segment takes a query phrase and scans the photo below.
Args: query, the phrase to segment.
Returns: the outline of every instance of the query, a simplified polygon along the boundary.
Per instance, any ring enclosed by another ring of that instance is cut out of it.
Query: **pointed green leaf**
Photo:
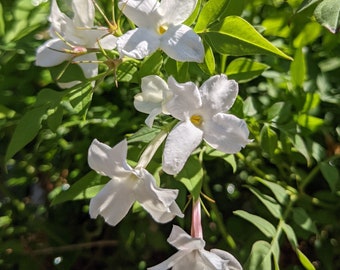
[[[291,64],[290,70],[292,82],[295,87],[299,87],[302,88],[305,80],[306,71],[305,58],[301,47],[297,49],[294,56],[294,60]]]
[[[269,211],[273,216],[279,219],[282,217],[282,211],[281,207],[275,199],[267,195],[262,193],[258,190],[257,189],[250,186],[246,186],[264,205]]]
[[[150,56],[145,58],[141,64],[139,71],[139,75],[141,79],[142,78],[149,75],[154,75],[159,74],[160,68],[162,67],[163,63],[163,59],[161,51],[158,50]]]
[[[299,259],[301,263],[304,267],[307,270],[315,270],[315,267],[314,266],[306,256],[298,249],[296,249],[296,252]]]
[[[215,63],[215,59],[212,48],[206,43],[208,42],[203,41],[205,51],[204,62],[198,64],[201,69],[206,73],[210,75],[214,75],[216,66]]]
[[[285,188],[284,188],[280,185],[274,182],[271,182],[267,180],[261,179],[263,178],[256,177],[255,179],[260,182],[271,190],[277,200],[280,204],[285,205],[288,201],[289,198]]]
[[[237,58],[230,63],[227,68],[226,73],[227,74],[229,79],[233,79],[237,81],[238,83],[242,83],[247,82],[259,76],[266,70],[270,67],[269,66],[265,64],[258,62],[252,60],[247,58]]]
[[[266,54],[279,56],[292,61],[292,58],[285,54],[266,39],[259,33],[255,29],[252,25],[240,17],[236,16],[228,16],[220,24],[209,29],[201,34],[203,38],[207,40],[210,45],[219,53],[228,55],[237,56],[261,54]]]
[[[296,224],[305,230],[317,234],[318,232],[316,227],[313,221],[304,209],[300,207],[295,207],[297,208],[293,208],[293,219]]]
[[[320,165],[320,169],[322,173],[322,174],[328,183],[332,192],[336,192],[339,185],[340,178],[339,176],[339,172],[335,165],[332,165],[328,162],[321,162]]]
[[[35,138],[41,128],[41,124],[42,120],[48,109],[48,106],[43,106],[41,107],[35,108],[27,112],[20,120],[14,132],[6,152],[5,161],[7,161],[11,158],[20,150],[24,147]]]
[[[323,0],[316,8],[314,12],[315,17],[319,23],[333,33],[334,33],[338,32],[340,24],[340,1],[338,0]]]
[[[286,234],[287,238],[291,245],[294,250],[297,248],[298,244],[296,236],[294,231],[291,226],[283,222],[283,223],[282,227],[285,234]]]
[[[93,90],[92,84],[88,83],[84,85],[75,86],[70,93],[69,98],[70,103],[75,111],[76,113],[81,114],[85,116],[90,104],[92,100],[93,93],[92,88]]]
[[[220,14],[226,7],[230,1],[231,0],[209,0],[209,1],[205,3],[201,11],[194,29],[196,33],[197,32],[203,32],[209,25],[217,20]]]
[[[102,186],[108,182],[108,177],[103,177],[95,172],[91,171],[79,180],[73,184],[66,190],[61,189],[59,194],[54,198],[51,204],[52,205],[60,204],[61,203],[72,200],[86,199],[94,197],[97,193],[102,187]]]
[[[250,222],[258,228],[263,234],[269,238],[271,238],[275,236],[276,230],[274,226],[269,222],[263,218],[247,212],[242,210],[238,210],[233,212],[236,216],[237,215]]]
[[[274,156],[275,151],[277,147],[278,141],[276,132],[271,129],[270,126],[265,124],[262,128],[260,134],[260,144],[264,152],[265,152],[271,156]]]
[[[261,240],[254,243],[249,257],[245,265],[245,269],[250,270],[255,270],[264,269],[262,270],[272,269],[271,256],[271,247],[269,243]]]
[[[202,185],[203,177],[203,170],[200,162],[196,156],[190,156],[184,167],[180,173],[176,176],[176,179],[183,183],[186,187],[195,200],[199,199],[200,194]]]

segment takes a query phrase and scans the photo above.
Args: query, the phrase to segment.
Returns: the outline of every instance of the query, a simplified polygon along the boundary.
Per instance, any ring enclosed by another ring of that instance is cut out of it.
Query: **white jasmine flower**
[[[94,62],[97,58],[94,52],[88,54],[88,49],[99,48],[98,42],[103,49],[113,49],[116,45],[116,37],[108,33],[108,28],[94,28],[95,9],[92,0],[72,0],[72,8],[74,15],[72,19],[60,11],[56,0],[52,0],[51,7],[51,13],[48,20],[51,22],[50,33],[51,39],[47,41],[37,49],[36,61],[36,65],[44,67],[50,67],[58,65],[65,61],[80,61],[79,65],[83,71],[85,77],[88,78],[98,75],[98,64]],[[75,81],[62,85],[65,87],[71,87],[80,81]]]
[[[154,75],[150,75],[142,78],[141,83],[141,88],[142,92],[135,95],[134,100],[134,105],[137,110],[141,112],[149,114],[145,122],[147,126],[152,127],[154,119],[157,115],[161,113],[168,114],[165,105],[166,103],[172,96],[167,84],[163,79],[158,76]]]
[[[208,251],[204,249],[205,245],[205,241],[201,238],[196,238],[192,237],[179,227],[174,225],[171,233],[167,241],[172,245],[178,249],[178,252],[163,262],[148,269],[151,270],[163,270],[171,268],[175,270],[189,269],[194,270],[242,270],[242,267],[233,255],[225,251],[218,249],[212,249]]]
[[[178,190],[157,188],[155,180],[151,174],[143,168],[132,168],[126,163],[127,147],[127,141],[124,140],[111,149],[108,145],[102,143],[95,139],[90,146],[88,153],[88,160],[89,166],[100,174],[112,178],[104,187],[90,202],[90,214],[91,218],[95,218],[99,215],[103,216],[106,222],[114,227],[117,224],[124,218],[135,201],[138,201],[145,210],[150,213],[154,220],[161,223],[165,223],[171,221],[175,216],[184,217],[175,201],[178,194]]]
[[[182,83],[177,83],[174,78],[170,77],[168,81],[168,85],[174,95],[172,99],[167,102],[167,111],[174,117],[180,121],[169,134],[166,141],[163,156],[163,170],[169,174],[177,174],[183,167],[187,159],[195,148],[198,146],[203,139],[211,146],[216,149],[226,153],[236,153],[249,142],[248,138],[249,132],[245,121],[240,119],[233,115],[224,113],[231,108],[238,94],[238,84],[233,80],[228,80],[226,75],[217,75],[210,78],[198,89],[196,85],[192,82]]]
[[[197,0],[161,0],[161,3],[157,0],[120,0],[119,7],[126,16],[139,27],[129,31],[119,38],[117,42],[118,51],[123,55],[138,59],[141,59],[152,53],[158,49],[162,49],[168,56],[178,61],[184,61],[203,62],[204,54],[204,48],[200,37],[188,26],[182,24],[191,14],[195,8]]]

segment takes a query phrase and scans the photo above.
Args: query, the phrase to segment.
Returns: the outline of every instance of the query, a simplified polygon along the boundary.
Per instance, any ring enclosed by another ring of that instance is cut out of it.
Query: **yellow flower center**
[[[168,26],[164,25],[162,25],[158,27],[158,33],[162,35],[163,34],[168,30]]]
[[[196,126],[200,126],[202,124],[203,120],[203,118],[199,115],[193,115],[190,117],[190,121]]]

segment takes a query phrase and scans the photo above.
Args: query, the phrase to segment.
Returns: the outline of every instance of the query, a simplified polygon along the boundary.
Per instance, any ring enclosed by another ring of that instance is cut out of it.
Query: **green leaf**
[[[298,12],[300,12],[306,9],[319,2],[323,0],[304,0],[298,9],[297,13]]]
[[[41,124],[42,120],[48,109],[48,106],[41,107],[35,108],[29,111],[20,119],[9,144],[6,152],[5,161],[7,161],[12,157],[20,150],[35,138],[41,128]]]
[[[201,5],[201,1],[203,0],[197,0],[196,6],[194,10],[188,19],[186,19],[186,20],[183,24],[190,26],[191,25],[195,22],[197,18],[200,13]]]
[[[5,33],[5,23],[3,13],[3,8],[1,2],[0,4],[0,37],[4,35]]]
[[[183,183],[193,197],[194,201],[198,199],[199,199],[203,180],[203,175],[204,175],[202,167],[200,162],[196,156],[190,156],[184,167],[180,173],[176,176],[176,179]]]
[[[293,212],[292,210],[293,215],[293,219],[295,223],[303,229],[307,231],[309,231],[316,234],[318,233],[317,229],[314,223],[307,213],[304,209],[300,207],[293,208]]]
[[[215,59],[212,48],[203,40],[204,47],[205,51],[204,62],[198,64],[202,71],[210,75],[214,75],[215,73],[216,64],[215,63]]]
[[[287,238],[294,250],[298,247],[298,244],[296,236],[294,231],[291,226],[284,222],[283,221],[282,226],[283,230],[287,237]]]
[[[296,249],[296,252],[299,259],[301,263],[304,267],[307,270],[315,270],[315,267],[314,266],[306,256],[298,249]]]
[[[71,91],[69,97],[70,104],[71,104],[76,113],[81,114],[85,117],[86,114],[90,104],[92,100],[93,93],[92,89],[93,89],[92,85],[88,82],[87,84],[74,87]]]
[[[48,126],[52,131],[56,132],[56,131],[61,124],[62,123],[63,115],[63,108],[62,106],[58,106],[54,111],[53,113],[48,116],[47,122]]]
[[[306,145],[304,141],[300,135],[296,134],[291,140],[293,144],[297,151],[301,153],[306,159],[308,167],[311,164],[312,160],[310,155],[310,151],[308,150]]]
[[[294,38],[293,44],[295,48],[301,48],[307,45],[312,43],[320,36],[322,28],[317,22],[313,22],[306,24],[295,39]]]
[[[117,81],[122,82],[133,82],[137,83],[139,81],[138,78],[138,69],[135,63],[129,61],[125,61],[118,66],[116,73],[116,77]]]
[[[128,142],[131,143],[136,142],[140,142],[149,143],[161,130],[156,128],[152,128],[145,126],[138,130],[138,131],[128,138]]]
[[[312,132],[316,132],[324,123],[324,120],[317,117],[305,114],[302,114],[297,117],[297,123],[301,126],[308,129]]]
[[[294,57],[294,61],[291,63],[290,70],[292,82],[295,87],[303,87],[304,79],[305,81],[306,69],[305,60],[303,52],[301,47],[296,50]]]
[[[163,64],[163,59],[161,51],[158,50],[150,56],[144,59],[140,67],[139,74],[140,78],[142,78],[149,75],[154,75],[159,74],[161,68]]]
[[[235,156],[231,154],[227,154],[218,150],[217,150],[213,148],[208,145],[206,145],[206,149],[205,152],[208,156],[213,157],[217,157],[221,158],[226,161],[230,166],[231,164],[232,170],[233,168],[233,173],[235,173],[237,169],[237,164],[235,158]]]
[[[275,103],[268,109],[267,114],[268,115],[267,120],[270,121],[277,123],[283,123],[290,119],[291,119],[292,115],[291,114],[291,105],[289,102],[285,102],[283,101],[281,102],[277,102]]]
[[[264,205],[269,211],[273,216],[279,219],[282,217],[282,211],[281,207],[275,199],[267,195],[262,193],[258,190],[255,188],[250,186],[246,186]]]
[[[227,74],[229,79],[233,79],[237,81],[238,83],[242,83],[247,82],[259,76],[266,70],[270,67],[269,66],[265,64],[258,62],[252,60],[247,58],[237,58],[230,63],[227,68],[226,73]]]
[[[275,236],[276,230],[274,226],[269,222],[263,218],[247,212],[242,210],[238,210],[233,212],[236,216],[237,215],[250,222],[258,228],[263,234],[269,238],[271,238]]]
[[[250,270],[255,270],[264,269],[262,270],[272,269],[271,256],[271,247],[269,243],[265,241],[259,240],[261,241],[257,241],[253,244],[251,252],[249,257],[245,265],[245,269]]]
[[[334,33],[338,32],[340,24],[340,1],[338,0],[323,0],[316,8],[314,12],[315,17],[317,21],[331,32]]]
[[[217,20],[221,12],[223,11],[230,1],[231,0],[209,0],[209,1],[205,3],[201,11],[194,29],[196,33],[197,32],[203,32],[209,25]]]
[[[207,40],[208,42],[218,53],[223,54],[238,56],[261,54],[265,54],[279,56],[289,60],[293,59],[281,51],[256,31],[254,27],[242,18],[237,16],[228,16],[220,24],[209,29],[201,34],[203,38]]]
[[[339,172],[337,168],[333,165],[332,165],[328,162],[321,162],[320,165],[320,169],[322,174],[328,183],[332,192],[336,192],[340,181]]]
[[[59,194],[54,198],[51,204],[52,205],[60,204],[61,203],[72,200],[86,199],[94,197],[97,193],[102,187],[102,186],[108,182],[108,177],[103,177],[95,172],[91,171],[75,183],[68,188],[70,189],[65,190],[61,190]]]
[[[280,185],[274,182],[269,181],[258,177],[255,178],[255,179],[270,189],[279,203],[282,205],[288,204],[287,203],[289,199],[286,189],[284,188]]]
[[[265,124],[262,128],[260,132],[260,143],[262,150],[271,156],[274,156],[275,150],[276,150],[278,141],[276,132],[271,129],[269,125]]]
[[[19,121],[17,126],[13,134],[10,142],[8,146],[5,158],[6,162],[7,161],[20,150],[35,138],[41,128],[41,124],[49,109],[53,109],[58,106],[65,92],[59,92],[49,89],[43,89],[38,93],[36,101],[32,109],[25,113]]]

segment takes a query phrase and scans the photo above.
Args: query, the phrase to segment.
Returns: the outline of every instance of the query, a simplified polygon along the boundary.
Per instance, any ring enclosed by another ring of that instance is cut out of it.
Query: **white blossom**
[[[36,65],[44,67],[50,67],[58,65],[66,61],[71,61],[78,62],[86,78],[90,78],[98,74],[98,64],[96,63],[97,57],[94,52],[88,52],[89,49],[99,48],[99,42],[102,49],[112,49],[116,47],[116,37],[110,34],[107,28],[101,27],[94,27],[95,10],[92,0],[72,0],[72,8],[74,15],[72,19],[63,13],[59,8],[56,0],[52,0],[51,7],[51,12],[49,18],[51,24],[49,33],[52,38],[48,40],[37,49],[36,60]],[[80,81],[74,81],[60,85],[63,87],[71,87]]]
[[[126,161],[127,151],[127,141],[124,140],[111,149],[108,145],[102,143],[95,139],[90,146],[88,153],[88,160],[89,166],[100,174],[112,178],[95,197],[90,200],[90,214],[91,218],[95,218],[99,215],[103,216],[106,222],[114,227],[117,224],[124,218],[135,201],[139,202],[142,207],[152,216],[155,221],[162,223],[170,222],[175,216],[184,217],[175,201],[178,194],[178,190],[169,189],[165,189],[157,187],[154,177],[146,170],[140,167],[134,169],[129,166]]]
[[[212,249],[208,251],[204,249],[205,245],[205,241],[201,238],[196,238],[192,237],[179,227],[174,225],[171,233],[167,241],[179,251],[166,260],[159,264],[147,269],[150,270],[165,270],[171,268],[175,270],[189,269],[194,270],[242,270],[242,267],[235,257],[228,252],[218,249]]]
[[[200,143],[202,139],[214,148],[225,153],[235,153],[251,141],[248,139],[249,131],[245,121],[233,115],[225,113],[231,108],[238,94],[238,84],[233,80],[228,80],[226,75],[217,75],[209,78],[199,89],[193,82],[178,83],[171,76],[168,80],[168,85],[173,94],[173,98],[168,101],[166,105],[169,113],[174,117],[180,121],[173,129],[167,137],[163,154],[163,170],[169,174],[177,174],[183,167],[186,161],[192,152]]]
[[[163,0],[160,2],[157,0],[120,0],[119,7],[126,16],[139,27],[129,31],[119,38],[117,42],[118,51],[123,55],[137,59],[141,59],[149,55],[158,49],[162,50],[170,57],[178,61],[183,61],[203,62],[204,54],[204,48],[200,37],[188,26],[182,24],[191,14],[194,10],[198,0]]]
[[[165,104],[170,99],[172,95],[169,89],[167,83],[163,79],[158,76],[154,75],[150,75],[142,78],[141,83],[141,88],[142,92],[135,95],[134,100],[134,105],[137,110],[141,112],[149,114],[145,122],[147,126],[152,127],[154,120],[157,115],[161,113],[168,114]]]

